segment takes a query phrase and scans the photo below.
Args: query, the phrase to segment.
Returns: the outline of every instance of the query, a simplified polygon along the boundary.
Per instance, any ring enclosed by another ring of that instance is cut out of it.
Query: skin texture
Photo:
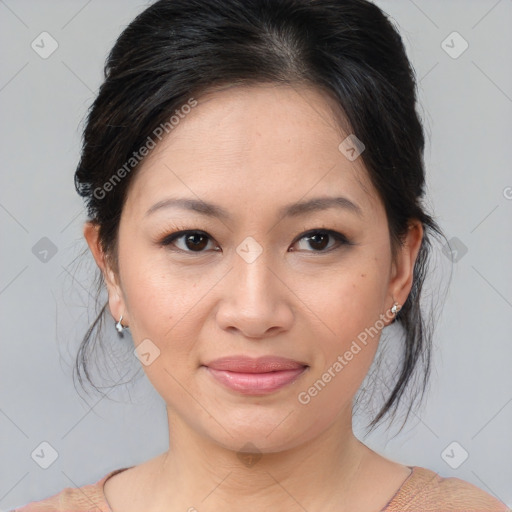
[[[121,217],[118,244],[118,272],[113,272],[100,248],[95,225],[86,222],[84,233],[94,258],[106,277],[111,315],[129,326],[135,347],[148,338],[161,354],[143,370],[166,404],[169,423],[169,452],[109,479],[104,491],[114,512],[138,510],[250,510],[381,510],[410,472],[407,467],[385,459],[362,444],[352,433],[352,401],[374,358],[380,334],[372,338],[307,405],[299,402],[298,394],[308,390],[348,349],[360,333],[387,314],[386,323],[392,318],[389,311],[394,302],[404,303],[411,289],[413,268],[423,234],[421,223],[412,220],[405,243],[393,263],[386,214],[359,158],[350,162],[337,147],[348,134],[340,130],[331,100],[312,88],[277,85],[258,85],[222,89],[198,98],[198,104],[148,156],[132,181]],[[273,355],[294,359],[310,366],[298,379],[268,396],[247,396],[222,387],[202,365],[219,357],[241,354],[254,357]],[[284,218],[277,212],[286,205],[323,196],[343,196],[359,206],[360,215],[348,209],[331,208]],[[227,210],[231,219],[219,219],[181,208],[161,208],[146,214],[153,205],[170,197],[185,197],[214,203]],[[159,243],[170,233],[185,229],[206,232],[202,252],[194,252],[182,237],[166,247]],[[312,229],[329,229],[343,234],[351,244],[343,244],[328,236],[312,244],[303,234]],[[250,264],[235,250],[250,236],[264,249]],[[254,465],[245,464],[238,455],[249,442],[261,457]]]

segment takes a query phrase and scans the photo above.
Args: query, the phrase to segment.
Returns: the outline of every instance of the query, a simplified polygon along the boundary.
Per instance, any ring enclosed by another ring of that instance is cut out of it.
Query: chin
[[[299,416],[298,412],[291,407],[280,406],[268,412],[257,406],[254,411],[250,411],[245,408],[236,412],[236,415],[224,415],[223,425],[225,430],[215,422],[213,429],[210,422],[207,426],[203,425],[203,435],[224,448],[236,452],[247,452],[276,453],[292,449],[311,440],[321,433],[322,427],[318,420],[318,416],[308,414],[309,418],[315,417],[315,421],[310,424]]]

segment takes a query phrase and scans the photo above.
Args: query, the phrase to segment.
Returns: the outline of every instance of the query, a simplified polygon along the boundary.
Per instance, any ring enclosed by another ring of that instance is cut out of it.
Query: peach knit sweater
[[[444,478],[432,471],[422,467],[412,466],[412,472],[389,502],[381,512],[512,512],[506,505],[479,488],[463,480],[453,477]],[[103,485],[109,477],[128,468],[121,468],[110,472],[94,484],[85,485],[79,488],[66,488],[60,492],[44,500],[30,503],[11,512],[112,512],[103,492]]]

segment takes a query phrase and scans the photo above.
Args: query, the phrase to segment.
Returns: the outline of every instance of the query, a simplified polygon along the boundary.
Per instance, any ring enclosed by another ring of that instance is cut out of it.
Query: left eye
[[[340,233],[330,230],[315,230],[304,234],[298,239],[296,243],[304,240],[314,252],[327,252],[342,245],[350,244],[349,243],[346,237]]]

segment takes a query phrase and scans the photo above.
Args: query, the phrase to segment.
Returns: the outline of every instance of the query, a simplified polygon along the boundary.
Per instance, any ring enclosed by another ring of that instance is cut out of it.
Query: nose
[[[234,255],[233,267],[223,282],[222,299],[217,311],[217,322],[222,329],[239,333],[248,338],[265,338],[289,330],[293,324],[294,316],[291,302],[293,295],[275,268],[271,268],[264,251],[255,261],[247,262],[237,254]]]

